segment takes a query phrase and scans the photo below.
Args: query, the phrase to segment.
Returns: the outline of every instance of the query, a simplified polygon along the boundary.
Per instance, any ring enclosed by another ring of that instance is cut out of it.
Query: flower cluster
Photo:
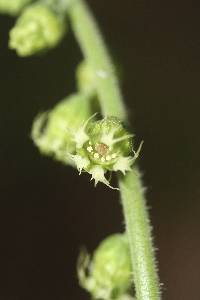
[[[95,183],[101,182],[114,189],[106,178],[106,174],[113,171],[116,172],[118,171],[124,174],[131,169],[131,167],[138,155],[141,147],[135,152],[133,151],[132,136],[124,127],[121,121],[114,117],[108,117],[100,120],[96,120],[96,115],[91,116],[90,98],[85,95],[75,94],[62,101],[51,111],[46,113],[40,114],[36,119],[33,126],[32,137],[35,143],[39,148],[42,153],[53,156],[58,160],[68,164],[74,165],[78,170],[80,175],[83,170],[91,175],[91,180],[94,179]]]
[[[127,238],[125,234],[113,234],[102,241],[95,251],[91,261],[87,253],[82,252],[79,259],[78,266],[78,274],[80,285],[88,291],[91,295],[93,299],[111,300],[112,299],[131,299],[129,294],[131,286],[131,263],[128,243]]]

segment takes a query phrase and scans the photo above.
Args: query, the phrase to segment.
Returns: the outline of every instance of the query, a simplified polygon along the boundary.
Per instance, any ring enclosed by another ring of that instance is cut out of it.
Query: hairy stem
[[[156,270],[156,265],[154,255],[154,250],[152,244],[151,232],[151,228],[148,214],[144,197],[144,190],[141,183],[140,174],[138,170],[135,168],[130,172],[128,172],[126,176],[119,178],[119,183],[121,194],[123,209],[125,217],[126,228],[128,235],[129,242],[132,260],[134,279],[136,290],[137,300],[154,300],[160,299],[159,284],[158,276]]]
[[[159,283],[154,256],[154,252],[151,235],[151,230],[148,213],[146,208],[142,185],[138,169],[134,168],[133,170],[127,173],[124,177],[120,177],[119,182],[123,208],[127,232],[130,246],[133,271],[133,275],[136,291],[137,300],[160,300]],[[95,71],[97,78],[97,90],[102,111],[103,116],[115,116],[126,121],[126,112],[118,82],[114,72],[112,63],[108,52],[102,37],[95,20],[84,0],[71,0],[69,8],[69,13],[75,35],[84,55]]]
[[[105,116],[115,116],[125,121],[126,119],[126,112],[121,93],[118,81],[115,75],[114,69],[108,52],[99,30],[94,18],[90,12],[84,1],[78,0],[71,1],[71,5],[69,8],[70,15],[73,28],[76,37],[83,52],[85,57],[91,65],[95,72],[97,84],[97,91],[101,106],[102,114]]]

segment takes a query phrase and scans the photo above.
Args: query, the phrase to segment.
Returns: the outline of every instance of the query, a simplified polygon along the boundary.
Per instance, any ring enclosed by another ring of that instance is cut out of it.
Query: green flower
[[[78,269],[78,273],[80,284],[85,289],[90,292],[93,299],[111,300],[112,299],[130,299],[128,294],[130,290],[132,282],[131,281],[131,263],[128,243],[127,238],[125,234],[114,234],[105,239],[97,248],[94,253],[92,260],[90,260],[88,255],[82,253],[79,260]]]
[[[70,156],[76,165],[80,174],[83,170],[87,172],[91,175],[91,179],[94,179],[95,185],[99,182],[101,182],[112,188],[105,176],[106,172],[119,171],[124,174],[131,169],[131,166],[139,154],[142,143],[136,153],[132,149],[132,135],[128,133],[120,121],[120,120],[114,117],[108,117],[98,121],[94,121],[92,117],[84,123],[74,134],[73,138],[76,145],[76,154]]]
[[[17,15],[23,10],[26,5],[30,4],[33,0],[0,0],[0,12],[3,13],[11,15]]]
[[[71,155],[76,153],[76,145],[73,138],[75,133],[83,124],[85,119],[87,119],[91,114],[89,99],[84,96],[77,94],[75,94],[70,96],[63,100],[50,111],[48,112],[42,113],[38,116],[36,118],[33,124],[32,131],[32,138],[34,142],[42,153],[51,156],[65,164],[74,164],[69,154]]]
[[[64,35],[66,28],[66,22],[48,6],[41,4],[33,4],[25,9],[18,19],[16,24],[10,32],[10,37],[9,46],[11,49],[15,49],[19,56],[28,56],[39,53],[39,52],[50,49],[56,46]]]

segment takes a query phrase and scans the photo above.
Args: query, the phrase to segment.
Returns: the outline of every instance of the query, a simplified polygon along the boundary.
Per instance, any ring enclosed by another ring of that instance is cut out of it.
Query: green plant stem
[[[78,0],[71,0],[71,6],[69,6],[69,10],[73,29],[76,37],[87,61],[90,63],[95,72],[97,84],[97,91],[101,106],[102,113],[104,116],[108,116],[113,115],[125,121],[126,119],[126,110],[123,101],[118,81],[115,75],[114,69],[108,52],[97,25],[93,16],[90,12],[87,6],[84,1]]]
[[[160,300],[160,295],[159,283],[154,256],[154,249],[152,243],[151,230],[148,213],[145,205],[145,201],[142,184],[138,170],[135,168],[119,179],[119,183],[126,226],[130,247],[133,270],[133,275],[136,291],[137,300]],[[117,79],[114,73],[112,63],[108,52],[102,37],[95,20],[84,0],[71,0],[69,8],[69,13],[73,29],[76,37],[85,57],[96,72],[97,80],[97,90],[102,111],[103,116],[116,116],[123,120],[127,120],[126,111]]]
[[[144,189],[142,185],[139,172],[137,168],[135,168],[130,172],[128,172],[126,176],[120,177],[119,182],[123,207],[125,218],[126,228],[128,235],[129,242],[132,260],[134,279],[136,290],[137,299],[140,300],[154,300],[160,299],[159,284],[158,276],[156,270],[156,265],[154,255],[154,250],[152,245],[151,230],[148,213],[146,206],[146,202],[144,196]]]

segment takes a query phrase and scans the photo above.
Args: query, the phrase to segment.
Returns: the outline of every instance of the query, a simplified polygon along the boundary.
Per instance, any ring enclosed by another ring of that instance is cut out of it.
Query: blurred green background
[[[0,138],[0,178],[0,300],[11,300],[32,299],[36,300],[53,299],[61,300],[68,299],[85,300],[90,298],[78,285],[76,275],[76,260],[81,246],[86,245],[91,252],[107,234],[124,230],[124,226],[118,194],[100,184],[94,189],[87,175],[79,177],[75,171],[40,155],[30,139],[30,131],[33,118],[40,111],[49,109],[61,99],[75,90],[74,71],[76,66],[81,59],[81,54],[71,31],[58,48],[42,56],[22,59],[7,49],[8,33],[14,23],[14,19],[0,15]],[[200,150],[199,129],[200,91],[199,87],[200,63],[200,30],[199,7],[192,2],[166,1],[168,2],[131,0],[119,1],[89,0],[91,7],[97,17],[115,59],[123,67],[123,90],[131,121],[136,133],[138,143],[143,139],[145,143],[140,160],[140,166],[143,174],[154,232],[161,279],[163,283],[163,300],[200,300],[200,208],[199,195],[200,164],[199,155]]]

